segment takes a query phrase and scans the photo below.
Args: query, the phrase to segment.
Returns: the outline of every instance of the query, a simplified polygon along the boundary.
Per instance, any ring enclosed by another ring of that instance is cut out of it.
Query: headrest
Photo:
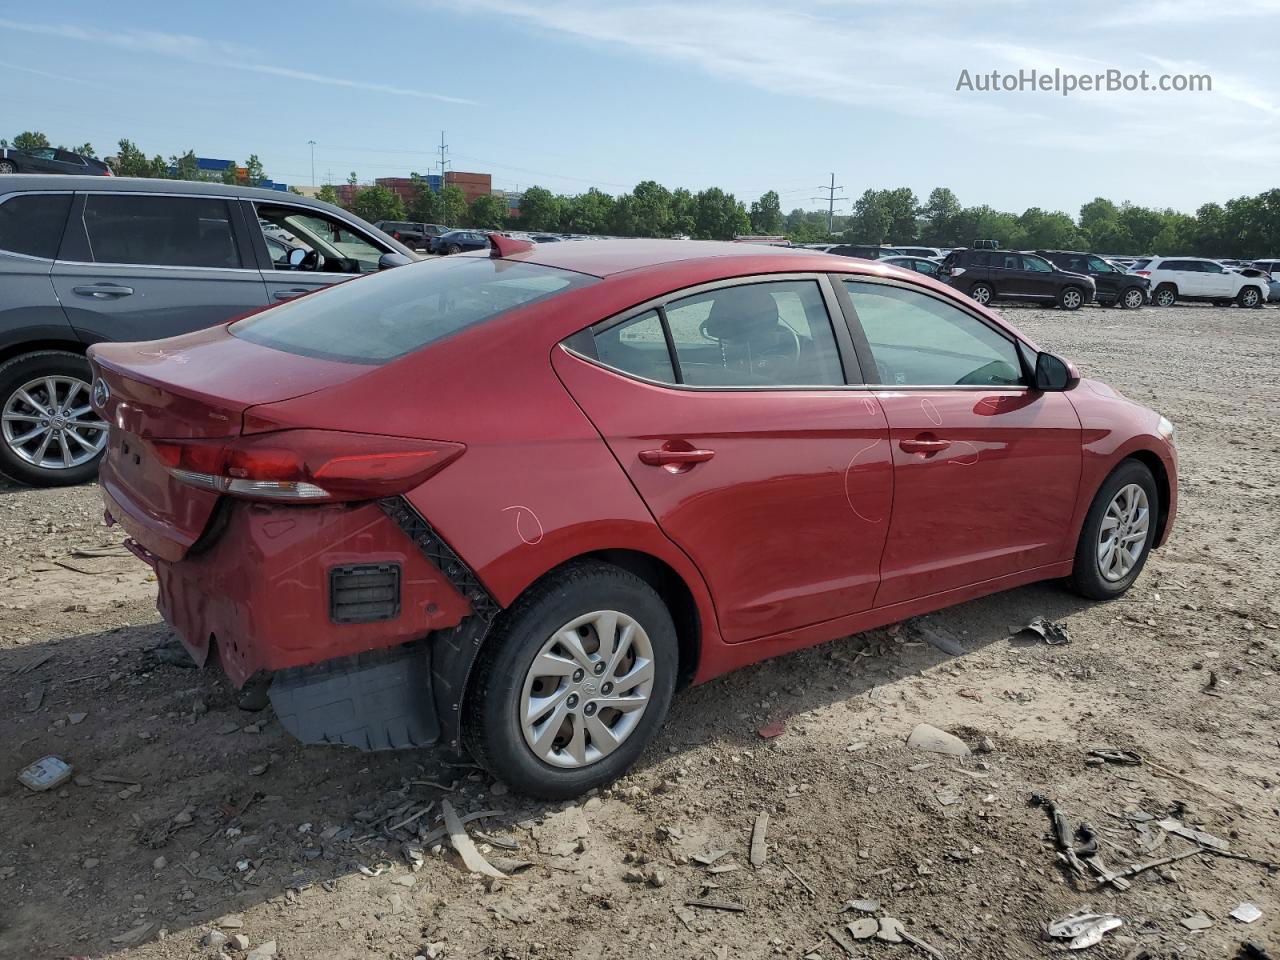
[[[727,288],[716,292],[712,308],[705,323],[706,331],[714,340],[746,341],[774,331],[780,322],[778,307],[774,298],[768,293],[765,285],[754,284],[740,287]]]

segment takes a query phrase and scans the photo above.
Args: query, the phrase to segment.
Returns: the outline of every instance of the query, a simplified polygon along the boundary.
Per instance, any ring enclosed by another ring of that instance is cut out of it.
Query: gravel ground
[[[1074,825],[1088,821],[1112,870],[1193,850],[1191,842],[1152,825],[1170,816],[1259,861],[1280,861],[1279,600],[1275,482],[1280,461],[1279,311],[1182,307],[1137,311],[1008,309],[1028,334],[1176,422],[1183,469],[1181,511],[1173,538],[1123,601],[1087,604],[1053,583],[1024,588],[757,666],[682,694],[661,737],[630,776],[577,805],[539,805],[509,794],[471,766],[447,767],[431,754],[374,755],[295,745],[268,713],[243,713],[218,677],[170,662],[149,571],[121,550],[91,487],[52,491],[0,489],[0,957],[239,957],[326,958],[846,957],[827,931],[867,917],[891,918],[945,958],[1040,958],[1061,948],[1046,941],[1046,923],[1085,906],[1125,920],[1088,953],[1107,958],[1233,957],[1244,939],[1274,947],[1280,934],[1280,875],[1258,862],[1204,853],[1137,874],[1123,891],[1075,876],[1057,859],[1045,812],[1027,804],[1033,792],[1051,798]],[[444,798],[462,815],[498,810],[468,826],[487,857],[533,863],[510,878],[482,883],[433,837]],[[20,767],[48,753],[66,758],[75,774],[61,789],[35,794],[14,780]],[[910,749],[905,738],[922,721],[953,732],[980,752],[960,758]],[[1063,623],[1075,640],[1066,647],[1010,640],[1009,627],[1039,614]],[[928,953],[910,943],[847,940],[851,956],[893,959]],[[1137,752],[1140,766],[1089,760],[1095,747]],[[761,865],[750,864],[751,837],[760,812],[768,812]],[[1248,926],[1228,916],[1244,900],[1259,906],[1263,917]],[[924,641],[942,634],[964,649],[953,657]],[[845,909],[848,900],[878,900],[871,913]],[[772,723],[784,732],[767,740],[757,731]],[[727,850],[708,867],[697,857]]]

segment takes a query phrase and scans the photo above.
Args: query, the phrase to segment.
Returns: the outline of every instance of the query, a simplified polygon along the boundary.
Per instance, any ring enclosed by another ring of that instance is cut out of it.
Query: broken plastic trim
[[[378,505],[404,532],[427,558],[441,571],[454,587],[470,602],[473,614],[488,626],[500,611],[501,607],[462,558],[443,540],[430,524],[403,496],[380,499]]]

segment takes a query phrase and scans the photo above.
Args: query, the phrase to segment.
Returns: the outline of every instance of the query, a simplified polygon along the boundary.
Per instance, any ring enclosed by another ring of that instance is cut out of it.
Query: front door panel
[[[884,415],[874,395],[849,389],[700,391],[643,383],[562,350],[552,356],[557,374],[597,427],[665,533],[699,566],[711,589],[724,638],[732,643],[771,635],[870,608],[875,595],[892,500],[892,466]],[[662,449],[710,452],[712,458],[688,463],[651,464],[652,451]]]
[[[1081,467],[1081,428],[1073,406],[1063,393],[1041,393],[1016,388],[880,392],[879,398],[889,422],[895,478],[893,515],[881,572],[882,582],[875,604],[881,606],[928,595],[1062,560],[1070,554],[1069,534]]]

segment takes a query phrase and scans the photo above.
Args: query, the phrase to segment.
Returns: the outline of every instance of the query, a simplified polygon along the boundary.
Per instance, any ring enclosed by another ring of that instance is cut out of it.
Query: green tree
[[[380,185],[375,185],[359,191],[356,195],[351,208],[354,213],[370,222],[382,220],[405,220],[404,204],[400,196],[388,188]]]
[[[696,216],[696,204],[694,195],[688,189],[678,188],[672,191],[671,200],[671,214],[669,224],[669,236],[690,236],[694,231]]]
[[[743,206],[736,201],[735,197],[718,188],[712,187],[699,192],[694,198],[694,238],[702,239],[732,240],[737,234],[750,232],[750,220]]]
[[[598,235],[607,233],[613,216],[614,198],[593,187],[586,192],[570,198],[563,206],[561,225],[569,232]]]
[[[779,197],[776,192],[771,190],[765,193],[756,201],[752,202],[750,210],[751,229],[755,234],[772,236],[778,234],[782,231],[783,221]]]
[[[170,175],[176,180],[192,181],[202,179],[196,156],[193,150],[189,150],[180,156],[175,155],[170,157],[169,163],[170,167]]]
[[[412,197],[406,207],[406,216],[410,221],[427,223],[436,221],[438,214],[438,198],[425,179],[415,171],[409,175],[412,182]]]
[[[438,207],[437,219],[444,225],[451,226],[458,226],[462,224],[467,215],[467,200],[464,192],[456,186],[450,185],[442,188],[438,195],[437,203]]]
[[[92,143],[86,142],[74,148],[73,147],[72,152],[88,157],[96,157],[96,153]]]
[[[1088,244],[1082,233],[1070,216],[1061,212],[1049,213],[1034,207],[1027,209],[1017,220],[1023,232],[1022,242],[1027,248],[1040,249],[1076,249]]]
[[[671,234],[672,208],[672,194],[667,188],[652,180],[646,180],[636,185],[631,195],[632,201],[629,211],[631,222],[631,235],[642,237],[657,237]]]
[[[346,181],[349,186],[358,186],[359,180],[356,171],[352,170],[350,173]]]
[[[239,169],[238,165],[233,160],[221,172],[220,177],[220,181],[225,184],[232,185],[238,185],[240,182]]]
[[[468,215],[471,225],[478,228],[499,230],[504,226],[507,214],[507,205],[504,199],[494,194],[481,194],[473,200],[468,211]]]
[[[159,154],[149,159],[137,146],[127,139],[121,139],[118,144],[118,149],[113,171],[116,175],[128,177],[161,178],[168,176],[168,166]]]
[[[15,137],[13,143],[14,148],[20,150],[30,150],[49,147],[50,143],[45,134],[35,131],[24,131]]]
[[[959,244],[961,240],[957,233],[956,219],[963,208],[953,191],[945,187],[940,187],[933,190],[919,212],[923,222],[920,234],[921,239],[933,244],[943,246],[953,246]]]
[[[245,167],[247,172],[246,179],[247,186],[259,187],[267,178],[264,167],[260,160],[256,154],[251,154],[246,162]]]
[[[321,186],[317,194],[317,199],[336,206],[340,204],[340,199],[336,187],[332,184],[327,183]]]
[[[525,190],[520,204],[519,223],[522,229],[548,231],[557,229],[560,223],[562,212],[561,199],[543,187],[533,186]]]

